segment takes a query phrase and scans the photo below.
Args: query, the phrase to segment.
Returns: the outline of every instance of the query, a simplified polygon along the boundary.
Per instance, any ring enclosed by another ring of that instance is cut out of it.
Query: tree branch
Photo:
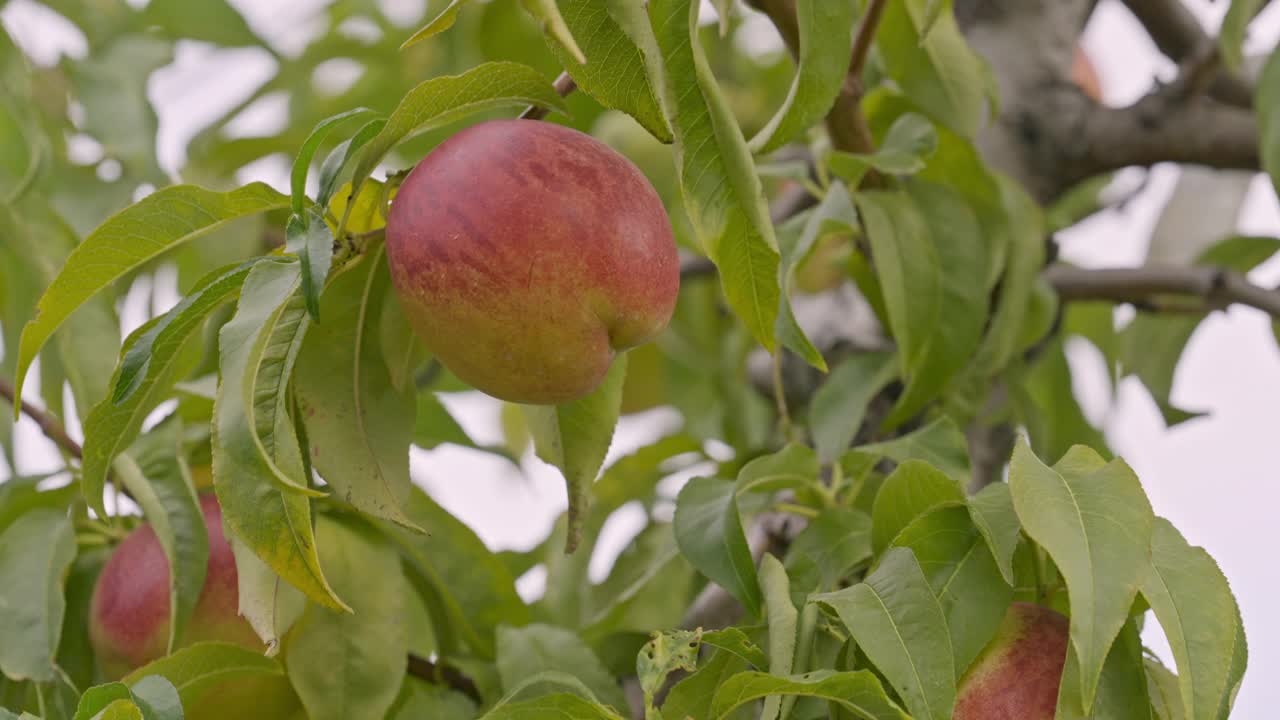
[[[1202,311],[1221,309],[1233,304],[1247,305],[1280,319],[1280,290],[1269,290],[1253,284],[1242,274],[1220,268],[1206,267],[1150,266],[1137,268],[1085,269],[1057,265],[1045,270],[1045,276],[1064,301],[1105,300],[1155,307],[1152,303],[1153,297],[1165,295],[1193,296],[1203,301]],[[1184,306],[1180,310],[1194,309]]]
[[[560,97],[566,97],[577,88],[576,83],[572,77],[566,72],[562,72],[556,79],[553,84],[554,89]],[[531,105],[519,116],[520,119],[539,120],[543,118],[549,113],[549,109],[541,106]]]
[[[482,698],[476,685],[471,679],[456,669],[441,662],[436,662],[411,653],[407,657],[407,673],[430,683],[450,688],[459,691],[477,703],[482,703]]]
[[[78,459],[83,458],[83,451],[81,445],[71,438],[63,425],[58,419],[24,400],[18,402],[14,387],[6,380],[0,377],[0,396],[7,400],[10,405],[17,403],[20,408],[21,412],[37,423],[43,434],[54,442],[68,454]]]
[[[1180,0],[1124,0],[1125,4],[1148,32],[1160,51],[1175,62],[1180,63],[1199,51],[1203,47],[1215,44],[1202,27],[1197,19]],[[1241,107],[1252,107],[1253,91],[1246,81],[1219,69],[1209,83],[1209,93],[1221,102]]]
[[[1162,162],[1188,163],[1223,169],[1257,170],[1260,166],[1257,118],[1251,111],[1226,105],[1202,96],[1178,100],[1176,92],[1155,92],[1127,108],[1115,109],[1096,106],[1085,111],[1074,134],[1064,130],[1063,135],[1075,134],[1074,151],[1066,150],[1062,177],[1066,186],[1097,174],[1130,166],[1149,166]]]

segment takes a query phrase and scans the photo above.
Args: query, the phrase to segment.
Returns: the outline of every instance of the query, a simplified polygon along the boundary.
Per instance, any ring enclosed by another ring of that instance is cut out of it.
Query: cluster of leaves
[[[1058,717],[1225,717],[1245,669],[1246,649],[1238,608],[1217,565],[1153,513],[1129,467],[1075,444],[1106,448],[1073,399],[1063,336],[1082,334],[1166,400],[1178,351],[1151,356],[1154,343],[1185,344],[1201,317],[1139,318],[1117,333],[1109,306],[1062,309],[1044,278],[1046,214],[1021,187],[986,166],[973,141],[996,100],[989,69],[968,47],[946,2],[890,2],[880,22],[863,105],[875,152],[836,151],[817,130],[844,83],[854,29],[865,2],[798,1],[800,53],[793,77],[785,62],[745,58],[701,25],[692,0],[528,0],[520,5],[454,1],[397,53],[403,35],[372,3],[339,2],[327,11],[332,29],[279,67],[245,104],[282,91],[290,96],[289,125],[273,137],[227,138],[228,113],[192,140],[183,176],[195,184],[170,185],[154,159],[155,116],[144,95],[146,74],[168,61],[176,38],[270,49],[227,4],[46,3],[87,33],[89,57],[32,71],[9,39],[0,34],[0,141],[24,152],[3,157],[0,260],[3,375],[21,383],[38,362],[43,403],[53,416],[73,417],[61,390],[68,385],[85,436],[77,486],[29,476],[0,485],[0,705],[50,718],[175,718],[205,708],[278,717],[623,717],[628,706],[618,680],[636,677],[650,717],[949,718],[961,679],[1015,599],[1043,603],[1071,615],[1071,642]],[[558,112],[629,153],[659,187],[682,244],[715,262],[717,277],[686,281],[670,331],[614,368],[599,392],[563,407],[512,408],[505,447],[477,446],[437,396],[468,389],[433,362],[408,328],[390,285],[380,234],[398,176],[372,177],[379,168],[402,169],[461,123],[531,105]],[[199,596],[206,556],[197,492],[213,485],[238,559],[241,611],[271,650],[270,658],[217,643],[182,648],[118,683],[102,685],[86,638],[89,595],[112,542],[137,520],[109,513],[104,488],[126,491],[153,526],[172,568],[170,650]],[[566,477],[574,508],[533,551],[496,553],[409,480],[409,450],[449,443],[520,460],[526,437]],[[815,273],[832,267],[868,299],[893,348],[829,361],[804,331],[792,302]],[[756,349],[793,354],[828,374],[814,395],[784,417],[747,381],[747,361]],[[1005,482],[967,496],[970,466],[961,426],[1002,422],[1028,427]],[[670,403],[684,419],[681,430],[601,469],[620,413]],[[183,299],[120,340],[116,300],[171,266],[176,266]],[[647,522],[598,584],[586,574],[602,527],[622,509],[640,507]],[[697,596],[720,587],[744,608],[741,623],[718,631],[679,630]],[[779,511],[809,522],[785,551],[753,557],[743,527]],[[1203,253],[1202,262],[1248,269],[1280,249],[1274,238],[1230,238]],[[231,188],[235,170],[282,150],[295,155],[288,195],[259,182]],[[365,77],[334,98],[310,90],[311,73],[334,56],[364,62]],[[67,159],[67,133],[87,133],[122,170],[113,181]],[[816,195],[815,207],[775,225],[765,201],[770,191],[798,182]],[[1178,675],[1145,654],[1137,636],[1150,609],[1171,641]],[[517,595],[514,578],[541,566],[548,589],[535,603]],[[546,78],[563,67],[583,92],[562,99]],[[359,40],[341,29],[354,19],[374,24],[378,40]],[[816,160],[812,169],[780,160],[797,146]],[[10,419],[2,418],[0,446],[14,467]],[[242,698],[225,692],[227,679],[252,682]],[[720,2],[724,32],[742,22]],[[697,475],[671,497],[669,477]]]

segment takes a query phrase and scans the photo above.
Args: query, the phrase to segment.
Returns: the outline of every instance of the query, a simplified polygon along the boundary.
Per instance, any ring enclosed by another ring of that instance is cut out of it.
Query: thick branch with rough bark
[[[1240,273],[1213,267],[1148,266],[1139,268],[1083,269],[1066,266],[1054,266],[1045,271],[1045,276],[1063,300],[1102,300],[1150,305],[1156,297],[1172,295],[1188,296],[1202,301],[1197,306],[1182,306],[1178,309],[1197,311],[1219,309],[1235,304],[1251,306],[1280,319],[1280,290],[1269,290],[1255,285]]]
[[[1129,166],[1149,166],[1162,162],[1186,163],[1224,169],[1258,169],[1260,165],[1257,119],[1251,111],[1223,104],[1202,96],[1178,101],[1165,94],[1155,93],[1128,108],[1116,109],[1093,107],[1084,116],[1077,142],[1080,154],[1064,163],[1063,181],[1073,182],[1095,175]]]

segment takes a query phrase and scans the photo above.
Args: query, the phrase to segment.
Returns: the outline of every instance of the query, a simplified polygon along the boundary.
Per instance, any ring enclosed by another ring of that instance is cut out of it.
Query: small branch
[[[1203,300],[1202,310],[1222,309],[1232,304],[1247,305],[1280,319],[1280,290],[1269,290],[1253,284],[1242,274],[1218,268],[1207,267],[1148,266],[1139,268],[1087,269],[1058,265],[1045,270],[1045,276],[1064,301],[1105,300],[1134,304],[1145,308],[1158,310],[1161,306],[1152,296],[1173,295],[1193,296]],[[1189,306],[1177,305],[1178,311],[1187,311]]]
[[[482,698],[476,685],[471,679],[456,669],[441,662],[435,662],[411,653],[407,657],[407,673],[430,683],[447,687],[459,691],[477,703],[482,703]]]
[[[54,442],[68,454],[78,459],[83,457],[82,446],[69,436],[65,428],[57,418],[36,407],[23,399],[19,404],[21,412],[37,423],[44,435]],[[18,401],[13,385],[4,379],[0,378],[0,397],[4,398],[12,405]]]
[[[1175,62],[1182,63],[1205,47],[1215,44],[1188,8],[1179,0],[1124,0],[1125,4],[1149,33],[1160,51]],[[1215,68],[1207,81],[1209,93],[1221,102],[1240,107],[1251,107],[1253,99],[1253,91],[1249,84],[1238,77]]]
[[[843,85],[831,110],[826,117],[826,124],[833,148],[845,151],[868,154],[874,151],[874,141],[870,128],[861,108],[861,102],[864,92],[862,73],[888,0],[871,0],[860,21],[855,36],[849,68]],[[866,183],[873,185],[879,183],[878,174],[868,173]]]
[[[566,72],[562,72],[556,79],[553,84],[554,89],[560,97],[565,97],[575,90],[577,86],[573,78]],[[549,109],[541,106],[533,105],[524,110],[519,119],[540,120],[549,113]]]

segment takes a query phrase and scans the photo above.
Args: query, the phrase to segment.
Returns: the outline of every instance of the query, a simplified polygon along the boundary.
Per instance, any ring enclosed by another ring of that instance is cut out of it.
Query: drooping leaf
[[[54,660],[58,646],[66,604],[62,589],[65,575],[75,556],[76,548],[71,522],[65,513],[51,509],[37,509],[25,513],[0,534],[0,607],[5,609],[0,615],[0,672],[9,679],[49,682],[56,678]]]
[[[1080,667],[1081,700],[1087,710],[1093,703],[1103,666],[1114,639],[1125,622],[1142,577],[1151,560],[1152,510],[1134,472],[1120,459],[1103,466],[1101,458],[1085,448],[1073,449],[1061,463],[1062,471],[1044,465],[1032,452],[1024,440],[1018,439],[1009,471],[1009,485],[1017,513],[1027,534],[1048,552],[1065,580],[1071,604],[1071,642]],[[1081,464],[1085,455],[1089,463]]]
[[[375,112],[367,108],[355,108],[326,118],[315,125],[300,147],[291,169],[290,182],[292,214],[299,217],[306,210],[306,182],[312,161],[320,146],[334,128],[349,119],[370,117]]]
[[[166,314],[139,329],[125,343],[121,361],[113,378],[111,394],[91,410],[86,420],[82,480],[85,497],[99,514],[106,515],[101,503],[102,491],[110,464],[118,453],[133,441],[147,416],[169,393],[182,361],[182,350],[210,313],[224,302],[237,296],[251,266],[247,263],[236,267],[216,270],[199,283],[197,287]]]
[[[768,633],[769,674],[777,676],[791,675],[795,658],[797,642],[797,627],[799,614],[792,602],[790,584],[785,567],[773,554],[766,553],[762,558],[759,572],[760,588],[765,604]],[[782,697],[772,694],[765,701],[760,720],[775,720],[780,714]]]
[[[870,401],[893,379],[895,368],[892,353],[856,353],[834,369],[810,401],[808,420],[815,448],[823,462],[832,462],[846,451],[861,428]]]
[[[569,502],[568,528],[565,550],[571,552],[577,546],[588,503],[591,485],[596,480],[611,444],[621,405],[623,384],[626,376],[627,356],[623,355],[615,358],[600,387],[584,397],[558,406],[527,405],[523,407],[539,458],[560,469],[566,482]]]
[[[573,35],[562,16],[555,0],[521,0],[522,5],[538,24],[553,43],[553,47],[558,47],[568,54],[570,58],[579,64],[586,64],[588,59],[576,42]]]
[[[820,121],[827,113],[835,101],[847,74],[853,39],[854,21],[859,5],[851,0],[799,0],[795,9],[799,42],[799,55],[796,73],[782,106],[750,142],[751,149],[758,154],[766,154],[783,146]]]
[[[931,0],[906,0],[887,4],[877,35],[877,46],[884,59],[886,70],[908,96],[927,112],[933,120],[968,138],[974,137],[985,117],[990,82],[980,58],[971,50],[951,13],[929,16],[927,6]]]
[[[403,676],[408,640],[404,624],[406,587],[398,555],[381,534],[354,521],[321,514],[317,521],[316,536],[324,569],[353,612],[342,613],[312,604],[289,634],[286,662],[288,675],[311,719],[322,720],[337,718],[381,720],[397,696]]]
[[[403,50],[416,43],[431,37],[452,27],[456,21],[457,15],[461,7],[469,0],[453,0],[444,9],[435,15],[435,17],[401,44],[400,49]]]
[[[762,602],[755,566],[743,531],[737,503],[734,483],[713,478],[696,478],[685,484],[677,499],[674,522],[676,537],[682,554],[704,575],[723,587],[741,603],[752,616],[759,616]]]
[[[288,206],[289,199],[262,183],[253,183],[229,192],[220,193],[189,185],[181,185],[162,188],[108,219],[71,253],[62,269],[41,298],[37,314],[24,329],[19,351],[18,370],[15,379],[19,392],[28,367],[50,336],[74,310],[116,280],[179,244],[212,230],[236,218]]]
[[[388,118],[385,126],[363,148],[353,174],[353,195],[358,195],[360,187],[388,151],[412,134],[453,121],[472,113],[500,107],[518,107],[530,104],[565,112],[565,105],[546,79],[529,67],[511,62],[488,62],[455,76],[440,76],[425,81],[408,92]],[[451,12],[458,2],[444,12]]]
[[[838,181],[832,183],[826,194],[798,229],[793,222],[781,226],[777,235],[780,253],[779,277],[780,289],[778,314],[775,324],[775,335],[782,344],[814,367],[824,372],[828,370],[826,360],[810,340],[796,318],[792,304],[792,295],[797,285],[796,279],[798,267],[809,257],[822,234],[830,225],[845,229],[856,227],[857,215],[846,188]]]
[[[865,670],[853,672],[837,672],[830,670],[820,670],[800,675],[780,675],[775,673],[741,672],[728,677],[716,690],[710,718],[720,720],[730,717],[731,712],[744,704],[763,698],[769,699],[784,695],[820,698],[831,702],[866,720],[909,720],[909,716],[890,698],[874,673]]]
[[[1056,718],[1063,720],[1090,720],[1112,718],[1154,720],[1146,675],[1143,666],[1144,652],[1136,623],[1130,619],[1121,629],[1106,658],[1099,682],[1096,697],[1091,707],[1085,706],[1081,700],[1080,667],[1078,657],[1073,648],[1069,647],[1059,692]]]
[[[643,18],[643,7],[625,8],[612,7],[616,19],[622,10],[628,14],[619,22],[642,49],[656,45],[657,52],[644,52],[661,104],[673,132],[684,203],[696,234],[711,260],[716,264],[728,302],[758,342],[771,352],[775,347],[774,331],[779,299],[779,251],[758,175],[741,130],[716,82],[696,33],[699,4],[686,0],[656,0],[648,4],[648,18]]]
[[[548,43],[552,51],[580,89],[605,106],[624,112],[636,119],[647,131],[662,142],[671,142],[672,136],[647,75],[643,57],[640,50],[611,16],[604,4],[596,0],[556,0],[564,21],[589,61],[584,64],[578,62],[563,45],[557,42]]]
[[[892,685],[914,718],[921,720],[949,720],[956,697],[956,675],[950,638],[944,612],[912,550],[894,547],[881,556],[879,567],[861,583],[845,589],[812,597],[812,602],[818,602],[837,616],[864,652]]]
[[[135,502],[142,508],[169,564],[169,633],[165,652],[171,652],[179,642],[204,587],[209,549],[204,516],[181,451],[181,423],[170,420],[153,429],[138,441],[128,453],[118,456],[114,464],[117,474]]]
[[[319,604],[336,609],[349,609],[334,594],[322,572],[316,551],[308,496],[282,486],[263,453],[255,424],[250,418],[253,406],[245,401],[241,389],[254,347],[264,342],[264,328],[294,296],[300,282],[300,271],[296,262],[263,261],[254,266],[244,283],[235,317],[220,330],[220,342],[222,381],[214,408],[213,433],[213,479],[226,526],[276,572]]]
[[[1142,580],[1141,592],[1154,611],[1166,635],[1179,671],[1180,697],[1188,718],[1227,718],[1244,668],[1232,662],[1238,652],[1247,658],[1247,648],[1239,621],[1239,611],[1226,578],[1215,562],[1202,548],[1191,546],[1172,524],[1162,518],[1157,518],[1153,529],[1151,565]]]
[[[308,313],[313,320],[319,321],[319,303],[321,294],[332,263],[333,251],[333,233],[318,211],[313,208],[291,216],[286,227],[287,244],[291,247],[296,246],[302,271],[302,290]]]
[[[237,569],[238,611],[248,622],[267,647],[267,655],[273,655],[278,651],[281,638],[301,616],[307,605],[306,597],[298,590],[284,580],[240,539],[233,536],[228,538],[232,549]]]
[[[323,297],[320,310],[324,321],[311,329],[299,352],[296,370],[296,392],[312,447],[310,457],[323,478],[347,502],[362,511],[415,529],[403,510],[411,487],[408,456],[413,434],[416,405],[413,388],[394,389],[374,332],[391,282],[381,246],[337,275]]]

